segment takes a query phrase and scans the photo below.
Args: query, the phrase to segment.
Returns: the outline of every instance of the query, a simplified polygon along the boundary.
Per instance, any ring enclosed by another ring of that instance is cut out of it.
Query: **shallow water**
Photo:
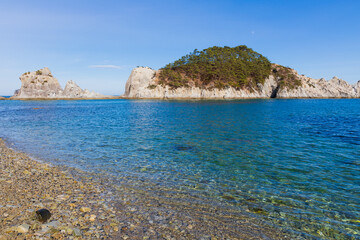
[[[164,189],[185,191],[221,204],[234,206],[241,211],[247,211],[273,224],[314,237],[335,239],[360,238],[360,99],[303,100],[250,100],[228,101],[161,101],[127,100],[53,101],[0,101],[0,136],[13,143],[16,148],[24,151],[37,158],[110,176],[120,181],[124,177],[154,184]]]

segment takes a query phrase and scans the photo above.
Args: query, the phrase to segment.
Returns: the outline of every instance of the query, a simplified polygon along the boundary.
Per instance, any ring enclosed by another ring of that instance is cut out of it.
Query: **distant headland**
[[[11,99],[93,99],[125,98],[172,99],[231,99],[254,98],[360,98],[360,80],[354,86],[341,79],[334,77],[330,80],[320,79],[315,79],[299,74],[293,69],[272,63],[265,57],[244,45],[234,47],[211,47],[201,51],[195,50],[191,53],[158,70],[154,70],[148,67],[138,67],[133,70],[125,85],[125,93],[121,96],[107,96],[81,88],[73,81],[68,81],[63,89],[47,67],[33,72],[26,72],[20,76],[21,88],[15,91],[14,95],[9,98],[0,97],[0,100]]]
[[[192,53],[187,55],[157,71],[147,67],[138,67],[133,70],[126,84],[124,97],[129,98],[146,98],[169,99],[183,98],[206,99],[271,98],[360,98],[360,81],[353,85],[348,84],[346,81],[335,77],[328,81],[324,79],[313,79],[299,74],[293,69],[276,64],[270,62],[267,58],[247,47],[243,45],[232,48],[228,47],[213,47],[200,51],[196,50]]]

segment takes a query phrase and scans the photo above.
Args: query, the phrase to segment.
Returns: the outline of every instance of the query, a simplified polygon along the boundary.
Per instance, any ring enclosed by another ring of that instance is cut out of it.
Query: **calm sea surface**
[[[177,189],[208,198],[220,204],[235,206],[241,211],[247,211],[273,224],[315,237],[335,239],[360,239],[360,99],[309,100],[250,100],[228,101],[162,101],[118,100],[64,101],[0,101],[0,135],[16,148],[26,152],[32,156],[56,164],[61,164],[111,176],[115,179],[125,176],[172,189]]]

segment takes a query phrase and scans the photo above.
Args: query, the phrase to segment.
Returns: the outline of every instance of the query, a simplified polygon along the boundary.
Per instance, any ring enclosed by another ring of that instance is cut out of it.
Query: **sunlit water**
[[[191,192],[209,198],[222,204],[235,206],[241,210],[249,211],[271,223],[302,233],[321,238],[342,239],[360,238],[360,99],[339,100],[252,100],[230,101],[141,101],[129,100],[55,101],[0,101],[0,135],[17,148],[43,160],[96,172],[103,172],[115,177],[125,176]]]

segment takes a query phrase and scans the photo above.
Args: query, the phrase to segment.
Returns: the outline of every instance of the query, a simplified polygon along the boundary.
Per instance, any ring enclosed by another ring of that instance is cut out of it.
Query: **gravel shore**
[[[44,164],[31,159],[26,154],[17,152],[6,147],[4,141],[0,139],[0,239],[47,239],[51,238],[58,239],[82,239],[111,238],[114,232],[119,230],[118,222],[110,216],[114,215],[114,209],[106,208],[106,202],[103,198],[104,189],[99,186],[95,186],[91,183],[79,182],[64,172],[47,164]],[[53,216],[45,223],[42,223],[35,218],[36,214],[35,211],[44,208],[49,210]]]
[[[153,191],[140,190],[127,185],[110,186],[106,180],[96,180],[90,175],[75,175],[73,170],[66,170],[33,160],[25,154],[8,148],[4,141],[0,139],[0,240],[11,239],[204,239],[288,239],[292,238],[280,230],[258,222],[247,215],[242,215],[237,212],[199,203],[198,198],[191,202],[191,197],[180,193],[169,192],[160,194]],[[51,217],[46,223],[41,223],[36,217],[36,211],[45,208],[51,212]]]

